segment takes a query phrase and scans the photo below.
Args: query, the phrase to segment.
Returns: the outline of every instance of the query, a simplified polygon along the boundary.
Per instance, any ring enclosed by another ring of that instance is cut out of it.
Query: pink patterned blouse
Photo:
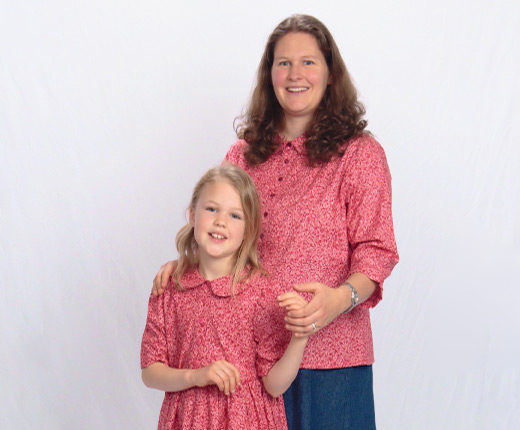
[[[304,148],[305,134],[290,142],[280,139],[280,146],[265,163],[249,167],[242,153],[247,144],[243,139],[232,145],[226,156],[226,160],[242,167],[251,175],[259,191],[263,213],[263,228],[259,248],[264,266],[281,287],[280,293],[291,290],[294,284],[317,281],[336,288],[352,273],[361,272],[378,283],[378,287],[370,299],[347,314],[340,315],[337,319],[309,339],[301,366],[310,369],[337,368],[371,364],[374,360],[369,308],[375,306],[382,298],[383,280],[389,276],[398,259],[394,235],[391,208],[391,179],[384,151],[377,141],[366,133],[350,141],[343,156],[316,167],[308,166]]]
[[[184,275],[181,282],[185,290],[179,292],[171,281],[163,295],[149,298],[147,323],[144,331],[141,349],[141,367],[145,368],[158,361],[174,368],[201,368],[217,360],[225,360],[238,367],[241,378],[241,386],[227,397],[214,385],[192,388],[178,392],[166,392],[161,410],[158,429],[220,430],[231,429],[284,430],[287,426],[282,397],[274,398],[267,393],[261,380],[283,353],[284,342],[280,335],[283,331],[283,311],[277,306],[271,282],[264,276],[255,276],[245,285],[238,288],[234,297],[230,295],[230,276],[211,281],[205,280],[197,270],[191,270]]]

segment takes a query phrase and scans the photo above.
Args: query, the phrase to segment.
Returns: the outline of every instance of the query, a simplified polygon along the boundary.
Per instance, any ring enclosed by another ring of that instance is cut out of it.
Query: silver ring
[[[317,326],[316,326],[315,322],[312,323],[313,331],[316,331],[317,330]]]

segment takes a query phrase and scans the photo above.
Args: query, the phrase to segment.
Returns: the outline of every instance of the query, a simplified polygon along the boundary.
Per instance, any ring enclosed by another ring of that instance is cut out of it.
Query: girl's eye
[[[242,219],[240,215],[238,214],[231,214],[232,218],[235,219],[240,220]]]
[[[207,207],[206,210],[210,212],[216,212],[216,209],[213,207]]]

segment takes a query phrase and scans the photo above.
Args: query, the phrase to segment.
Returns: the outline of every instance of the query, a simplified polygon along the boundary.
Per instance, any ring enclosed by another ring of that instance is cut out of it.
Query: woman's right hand
[[[153,282],[152,293],[155,296],[161,295],[164,292],[170,278],[174,272],[177,266],[177,262],[176,260],[170,261],[162,265]]]
[[[240,375],[237,367],[224,360],[218,360],[205,367],[193,371],[193,385],[195,386],[202,387],[213,384],[217,385],[220,391],[227,395],[234,392],[236,388],[240,385]]]

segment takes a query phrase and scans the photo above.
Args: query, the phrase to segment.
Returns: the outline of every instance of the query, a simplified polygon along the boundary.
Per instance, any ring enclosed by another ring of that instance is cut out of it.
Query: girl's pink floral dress
[[[280,289],[264,276],[255,276],[245,285],[238,285],[235,296],[230,295],[230,276],[211,281],[205,280],[195,268],[185,274],[181,281],[185,290],[179,291],[171,281],[164,294],[149,299],[148,316],[141,347],[141,367],[144,368],[155,362],[161,362],[173,368],[201,368],[217,360],[225,360],[238,367],[241,378],[241,386],[232,394],[225,396],[215,384],[201,388],[197,387],[178,392],[166,392],[161,411],[158,429],[218,430],[233,429],[283,430],[287,428],[282,396],[273,399],[266,391],[261,379],[281,356],[291,335],[283,327],[283,310],[278,307],[275,298]]]

